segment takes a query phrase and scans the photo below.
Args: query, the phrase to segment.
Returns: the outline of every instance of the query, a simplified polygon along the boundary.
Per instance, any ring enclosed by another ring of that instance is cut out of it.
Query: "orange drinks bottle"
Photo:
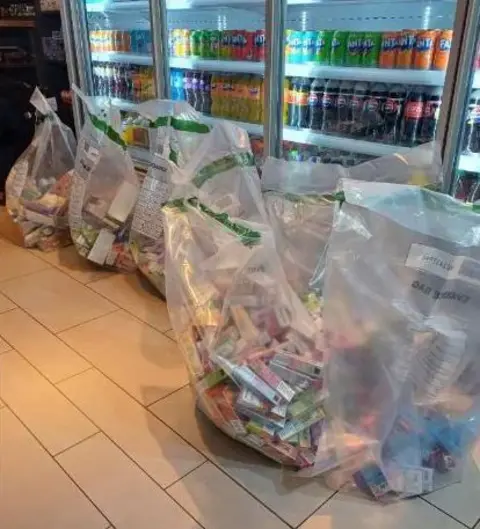
[[[436,42],[435,51],[432,68],[436,70],[446,71],[448,65],[453,37],[453,30],[442,30],[439,34]]]
[[[435,50],[437,38],[439,32],[435,30],[426,30],[418,33],[416,40],[415,48],[413,56],[413,68],[419,70],[430,70],[432,66]]]
[[[399,69],[408,69],[412,68],[413,62],[413,57],[416,39],[417,35],[417,31],[413,30],[403,30],[400,35],[399,40],[399,47],[397,55],[396,66]]]
[[[385,32],[382,36],[381,50],[379,60],[379,68],[393,69],[396,65],[397,55],[399,47],[399,40],[400,36],[399,32]]]

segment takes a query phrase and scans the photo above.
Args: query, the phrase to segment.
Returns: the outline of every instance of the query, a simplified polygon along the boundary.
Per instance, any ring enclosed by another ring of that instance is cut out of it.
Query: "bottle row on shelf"
[[[92,53],[105,52],[119,52],[145,54],[152,54],[152,35],[150,30],[139,29],[131,30],[121,30],[109,29],[107,30],[98,30],[90,31],[89,36],[90,48]]]
[[[263,77],[258,75],[213,73],[187,70],[176,70],[172,69],[170,77],[172,98],[176,100],[185,100],[197,110],[208,115],[247,122],[256,123],[263,123]]]
[[[317,131],[322,133],[410,147],[433,140],[436,132],[442,97],[442,88],[412,87],[397,85],[389,86],[383,83],[373,83],[303,78],[291,78],[285,80],[284,97],[285,101],[284,112],[284,124],[292,127]]]
[[[254,31],[249,31],[240,29],[232,30],[204,30],[174,29],[169,31],[169,53],[171,57],[194,57],[217,60],[264,61],[266,44],[265,35],[265,30],[261,29]]]
[[[307,161],[315,163],[336,164],[346,167],[351,167],[371,160],[375,157],[363,154],[353,153],[336,149],[326,148],[313,145],[290,142],[284,141],[282,145],[283,149],[283,158],[289,161]]]
[[[466,154],[480,154],[480,90],[474,90],[471,94],[467,112],[464,135],[463,148],[463,152]]]
[[[392,69],[446,70],[448,63],[453,35],[453,31],[447,30],[416,30],[409,29],[398,32],[351,32],[338,30],[334,31],[298,31],[286,30],[285,47],[286,62],[294,64],[315,63],[322,65],[357,67],[376,67]]]
[[[93,73],[94,95],[112,98],[118,98],[127,101],[136,102],[140,102],[155,98],[155,92],[153,72],[153,68],[134,65],[94,62],[92,66]]]

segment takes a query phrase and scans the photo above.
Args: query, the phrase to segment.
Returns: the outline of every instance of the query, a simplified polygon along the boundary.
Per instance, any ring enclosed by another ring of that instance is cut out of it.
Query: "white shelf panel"
[[[166,4],[168,10],[186,10],[204,7],[210,8],[231,7],[238,8],[247,7],[250,5],[265,5],[265,0],[167,0]]]
[[[283,139],[287,141],[291,141],[299,143],[312,144],[322,147],[336,149],[340,150],[379,157],[396,153],[407,153],[410,149],[406,147],[385,144],[328,135],[312,131],[301,129],[283,128]]]
[[[133,0],[129,1],[113,2],[107,1],[95,3],[86,3],[86,12],[95,12],[100,13],[109,12],[130,11],[134,12],[149,10],[149,2],[145,0],[140,0],[138,1]]]
[[[480,154],[473,154],[471,155],[461,155],[459,163],[459,169],[463,171],[478,173],[480,173]]]
[[[92,52],[91,55],[93,61],[105,62],[120,63],[126,63],[140,65],[153,65],[153,57],[148,55],[131,53],[117,52]]]
[[[437,71],[407,70],[372,68],[329,66],[325,66],[313,64],[286,64],[285,69],[285,75],[289,77],[309,77],[344,80],[392,83],[437,86],[443,86],[445,81],[445,72]]]
[[[260,62],[246,61],[234,61],[212,60],[189,57],[190,58],[171,57],[169,63],[171,68],[189,69],[198,70],[213,71],[235,73],[243,73],[264,74],[264,63]]]
[[[214,117],[204,115],[202,118],[206,124],[214,125],[216,123],[223,121],[227,121],[245,130],[250,134],[259,136],[263,136],[263,125],[245,122]]]
[[[473,84],[472,88],[475,89],[480,89],[480,71],[477,71],[474,75]]]

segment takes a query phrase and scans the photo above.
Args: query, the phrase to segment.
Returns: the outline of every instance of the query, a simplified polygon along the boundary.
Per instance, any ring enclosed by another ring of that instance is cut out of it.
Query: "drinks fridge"
[[[281,156],[288,159],[332,162],[350,166],[374,157],[404,152],[413,147],[436,140],[443,153],[452,148],[451,112],[462,81],[457,74],[466,53],[467,23],[473,16],[474,0],[343,0],[129,0],[66,0],[73,15],[72,25],[77,40],[75,61],[79,70],[88,72],[81,87],[86,92],[111,101],[122,109],[127,142],[134,147],[134,157],[148,163],[146,123],[130,112],[132,104],[158,96],[187,101],[205,116],[207,122],[223,119],[238,121],[249,132],[258,162],[266,155]],[[472,107],[471,116],[480,108],[480,97],[475,76],[463,108]],[[471,127],[466,144],[453,150],[469,156],[475,154],[475,128]],[[461,170],[466,161],[464,156],[459,161]]]

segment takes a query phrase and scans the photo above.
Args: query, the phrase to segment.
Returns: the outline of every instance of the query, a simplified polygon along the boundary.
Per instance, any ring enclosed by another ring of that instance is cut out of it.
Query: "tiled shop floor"
[[[8,529],[284,529],[348,529],[352,528],[419,529],[475,527],[480,516],[480,474],[472,464],[463,483],[425,497],[384,507],[350,493],[334,493],[317,480],[295,480],[257,454],[225,437],[195,410],[182,360],[171,331],[165,304],[145,288],[137,276],[121,276],[95,269],[76,255],[73,246],[50,254],[24,250],[0,237],[0,527]]]

